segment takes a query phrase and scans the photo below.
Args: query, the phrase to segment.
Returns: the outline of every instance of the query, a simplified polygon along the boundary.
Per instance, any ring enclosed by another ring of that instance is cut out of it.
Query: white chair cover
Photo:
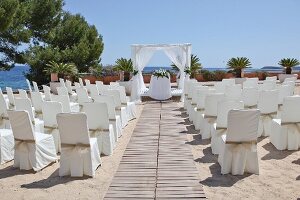
[[[225,90],[225,98],[228,100],[240,101],[241,99],[242,93],[242,89],[241,84],[238,84],[234,85],[226,85]],[[231,80],[230,78],[229,80]]]
[[[269,76],[271,77],[266,77],[266,79],[264,80],[269,81],[276,81],[277,80],[277,76]]]
[[[81,86],[82,87],[84,87],[84,84],[82,78],[80,78],[78,79]]]
[[[76,102],[77,100],[77,94],[75,93],[71,93],[71,95],[68,91],[67,87],[57,87],[57,91],[58,95],[65,95],[69,96],[70,101],[72,102]]]
[[[66,87],[65,82],[63,78],[59,78],[60,83],[60,87]]]
[[[22,89],[18,89],[19,94],[20,98],[28,98],[28,96],[26,91]]]
[[[286,97],[291,96],[293,95],[293,91],[292,86],[288,85],[280,85],[278,88],[278,103],[279,105],[283,104],[283,99]]]
[[[228,123],[227,134],[222,136],[222,142],[221,151],[219,155],[218,160],[221,166],[221,173],[226,174],[230,173],[234,175],[243,175],[245,171],[247,173],[252,173],[259,174],[259,170],[258,157],[256,147],[258,125],[259,111],[257,110],[230,110],[228,116]]]
[[[32,103],[35,110],[36,115],[42,119],[43,115],[42,117],[42,105],[44,101],[43,102],[42,94],[39,92],[32,92],[31,95]]]
[[[246,81],[243,82],[243,88],[258,88],[258,78],[247,78]]]
[[[49,86],[43,85],[43,89],[45,97],[44,100],[47,101],[52,101],[51,92],[51,90]]]
[[[35,92],[39,92],[39,89],[37,83],[34,81],[32,81],[34,89]]]
[[[266,91],[261,91],[259,95],[259,98],[257,107],[260,111],[261,114],[259,122],[258,135],[258,137],[263,136],[269,136],[271,133],[271,127],[272,119],[276,117],[278,108],[278,101],[277,103],[278,95],[278,90],[268,90]]]
[[[126,95],[125,87],[123,86],[115,86],[117,85],[113,86],[120,92],[121,104],[126,107],[127,117],[128,121],[131,120],[135,119],[137,115],[136,111],[136,107],[135,102],[128,101],[128,99]]]
[[[110,123],[112,124],[114,128],[115,137],[115,142],[117,142],[119,137],[121,137],[122,133],[122,126],[121,119],[119,115],[116,115],[116,106],[115,101],[113,97],[114,96],[102,95],[101,96],[97,96],[95,99],[95,102],[103,103],[107,103],[106,104],[108,108],[108,112],[109,118]]]
[[[8,129],[0,129],[0,142],[1,140],[0,147],[0,164],[2,164],[9,161],[13,160],[14,156],[14,139],[13,135],[12,130]]]
[[[82,87],[80,83],[76,82],[74,82],[75,88],[76,89],[81,88]]]
[[[32,92],[32,88],[29,80],[27,78],[26,81],[29,91]]]
[[[18,167],[22,170],[28,170],[33,169],[34,171],[38,171],[42,169],[51,163],[57,160],[54,141],[52,136],[38,132],[33,132],[32,122],[29,115],[27,111],[8,111],[8,113],[15,141],[14,167]]]
[[[29,114],[31,122],[33,123],[35,129],[33,129],[37,132],[44,133],[44,121],[37,118],[35,118],[35,114],[32,107],[30,99],[15,99],[16,106],[16,110],[19,111],[27,111],[28,115]]]
[[[242,90],[242,98],[241,98],[244,103],[245,107],[251,107],[249,108],[257,106],[259,96],[259,92],[257,88],[251,87],[247,87]]]
[[[89,87],[89,93],[91,98],[94,99],[94,97],[95,97],[99,95],[99,91],[96,85],[95,84],[91,84],[87,87]]]
[[[113,125],[109,123],[108,108],[106,103],[101,103],[95,102],[93,103],[84,103],[82,108],[82,112],[83,112],[87,115],[87,119],[88,125],[90,132],[90,137],[98,138],[97,139],[97,141],[99,149],[100,154],[108,155],[112,155],[114,147],[116,146],[115,141],[115,135],[113,127]]]
[[[217,117],[216,121],[211,128],[211,143],[212,153],[215,154],[219,154],[222,141],[222,135],[226,135],[227,129],[227,121],[229,111],[235,109],[242,109],[244,108],[244,104],[242,101],[238,101],[226,100],[218,103],[217,110]]]
[[[289,97],[285,97],[283,102],[283,106],[282,110],[281,119],[273,119],[272,122],[271,132],[270,139],[271,143],[279,150],[298,150],[300,146],[300,96],[291,96]]]
[[[60,138],[58,128],[57,120],[56,118],[57,114],[61,113],[63,112],[62,108],[62,104],[60,102],[48,101],[47,102],[43,102],[42,107],[42,109],[44,117],[44,133],[52,135],[54,140],[55,146],[56,151],[57,153],[61,151],[60,142]]]
[[[193,110],[194,104],[192,107],[192,102],[193,94],[196,90],[195,89],[196,87],[201,86],[197,81],[193,81],[191,82],[190,82],[187,88],[188,92],[187,90],[187,100],[186,98],[187,104],[186,106],[187,114],[190,116]]]
[[[60,161],[59,176],[63,176],[70,175],[73,177],[80,177],[86,175],[94,177],[96,170],[101,163],[100,155],[96,138],[90,138],[87,123],[87,116],[83,113],[62,113],[57,115],[57,119],[61,140],[61,154]]]
[[[226,86],[234,86],[235,84],[235,79],[222,79],[222,83]]]
[[[7,102],[6,102],[4,97],[2,93],[0,93],[0,128],[10,128],[10,125],[7,113],[8,107]]]
[[[120,95],[119,91],[117,90],[106,90],[105,92],[104,90],[104,95],[113,96],[114,100],[116,104],[116,114],[119,115],[120,115],[122,125],[123,129],[128,124],[128,120],[127,116],[126,107],[123,107],[121,102]]]
[[[78,102],[81,106],[84,103],[92,102],[93,101],[91,97],[88,96],[88,92],[87,92],[86,88],[80,87],[82,88],[77,88],[76,91],[78,99]]]
[[[262,85],[259,85],[259,90],[261,91],[272,90],[276,89],[276,80],[265,80]]]
[[[199,88],[195,91],[196,95],[196,103],[197,105],[194,109],[193,123],[195,128],[195,130],[200,130],[200,127],[202,127],[201,123],[203,123],[203,119],[202,114],[204,113],[205,105],[205,100],[206,96],[209,92],[209,88],[207,86],[203,86]]]
[[[6,87],[6,90],[9,101],[9,107],[10,109],[14,109],[15,105],[15,98],[13,93],[12,88],[8,87]]]
[[[172,97],[171,92],[171,87],[170,76],[169,78],[165,77],[157,77],[153,75],[152,74],[150,82],[149,91],[148,92],[150,97],[157,100],[164,100],[168,99]]]
[[[53,101],[56,101],[61,103],[63,108],[63,112],[65,113],[74,112],[79,112],[80,110],[79,104],[78,103],[70,102],[69,96],[67,95],[53,95],[52,97]]]

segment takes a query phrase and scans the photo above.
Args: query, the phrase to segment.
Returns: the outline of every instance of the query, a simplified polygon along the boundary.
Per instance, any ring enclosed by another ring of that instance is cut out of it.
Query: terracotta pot
[[[58,73],[51,73],[51,82],[58,82],[59,78],[58,80]]]
[[[144,83],[150,83],[151,77],[151,75],[143,75]]]

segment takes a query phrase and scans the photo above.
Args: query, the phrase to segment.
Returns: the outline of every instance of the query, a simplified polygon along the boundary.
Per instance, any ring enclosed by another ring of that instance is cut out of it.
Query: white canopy
[[[131,95],[131,99],[135,101],[140,100],[140,96],[144,92],[146,88],[143,79],[142,72],[144,68],[148,63],[153,55],[155,51],[163,50],[168,57],[180,70],[180,74],[184,75],[184,70],[186,67],[190,67],[191,61],[191,44],[188,43],[184,44],[146,44],[148,45],[142,44],[135,44],[131,45],[132,53],[132,58],[134,69],[138,71],[138,74],[133,77],[133,81]],[[183,89],[185,76],[181,76],[179,84],[179,88]]]

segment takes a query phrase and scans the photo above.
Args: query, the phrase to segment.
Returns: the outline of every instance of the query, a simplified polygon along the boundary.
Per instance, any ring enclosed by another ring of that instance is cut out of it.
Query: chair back
[[[277,103],[278,97],[278,90],[269,90],[265,91],[260,91],[257,108],[259,109],[262,114],[267,114],[277,112],[278,106],[278,101]]]
[[[88,86],[91,84],[89,79],[85,79],[85,83],[87,87]]]
[[[276,89],[276,81],[274,80],[266,80],[263,82],[262,89],[263,90],[272,90]]]
[[[3,94],[1,92],[0,95],[0,116],[2,116],[2,117],[7,115],[7,113],[8,107]]]
[[[196,92],[200,89],[205,88],[208,90],[208,86],[199,85],[198,83],[198,85],[194,85],[193,87],[193,91],[191,96],[192,96],[191,104],[192,103],[193,104],[197,104],[198,97],[198,93]]]
[[[6,90],[10,105],[13,105],[14,107],[15,103],[15,98],[11,87],[6,87]]]
[[[119,87],[120,86],[119,82],[110,82],[111,89],[112,88]]]
[[[277,76],[269,76],[271,77],[266,77],[265,81],[266,80],[267,81],[271,80],[269,81],[276,81],[277,80]]]
[[[243,82],[243,88],[250,88],[248,87],[253,88],[258,88],[258,78],[254,77],[256,78],[247,78],[246,81]]]
[[[293,81],[286,81],[288,82],[283,82],[282,85],[289,85],[291,88],[292,94],[294,94],[295,86],[295,82]]]
[[[235,79],[222,79],[222,83],[226,86],[231,86],[235,85]]]
[[[57,87],[57,91],[58,95],[69,95],[68,91],[66,87]]]
[[[18,89],[19,94],[20,98],[28,98],[28,96],[26,91],[22,89]]]
[[[17,112],[18,111],[23,111],[25,110],[29,114],[31,121],[34,121],[35,115],[33,111],[31,102],[29,98],[25,99],[15,99],[15,104]]]
[[[188,87],[188,91],[187,95],[188,93],[188,98],[192,98],[193,94],[195,91],[195,87],[200,86],[200,84],[196,81],[192,81],[194,82],[190,82]]]
[[[72,82],[68,80],[66,80],[65,85],[69,94],[72,94],[73,93],[72,86]]]
[[[83,87],[79,84],[81,83],[75,82],[74,81],[75,89],[76,89]]]
[[[34,81],[32,81],[35,93],[36,92],[40,91],[39,90],[37,83]]]
[[[228,114],[228,126],[227,130],[226,141],[237,142],[255,141],[257,140],[257,136],[259,120],[260,112],[256,109],[252,109],[250,110],[230,110]]]
[[[43,89],[45,97],[44,100],[47,101],[51,101],[52,99],[51,95],[51,91],[50,87],[49,87],[45,85],[43,85]]]
[[[61,87],[66,87],[65,82],[63,78],[59,78],[60,86]]]
[[[81,86],[82,87],[84,87],[84,84],[82,78],[80,78],[78,79]]]
[[[43,101],[42,94],[39,92],[32,92],[31,95],[32,102],[33,106],[35,109],[35,111],[42,111],[42,107]]]
[[[259,96],[259,92],[257,88],[249,87],[247,87],[242,90],[242,101],[243,101],[245,106],[253,106],[257,105]]]
[[[184,93],[187,94],[189,93],[189,88],[191,85],[192,84],[198,81],[194,79],[189,79],[185,81],[184,88]]]
[[[297,80],[297,76],[292,76],[294,77],[289,77],[284,79],[284,82],[289,82],[290,81],[295,82]]]
[[[56,101],[61,103],[62,104],[62,108],[64,113],[70,113],[71,111],[70,100],[68,95],[54,95],[53,97],[53,101]]]
[[[283,99],[288,96],[292,96],[293,95],[292,86],[288,85],[280,85],[278,88],[278,104],[283,104]]]
[[[113,96],[103,95],[99,96],[98,96],[93,100],[96,102],[101,103],[105,103],[107,104],[109,119],[116,119],[116,112],[115,110],[116,106],[115,101]]]
[[[214,88],[215,88],[217,93],[225,93],[225,91],[226,85],[222,82],[216,82],[214,86]]]
[[[60,135],[61,143],[64,144],[90,144],[88,127],[87,122],[87,117],[85,113],[61,113],[57,114],[57,119],[58,127]]]
[[[236,84],[234,85],[226,85],[225,90],[225,98],[228,100],[240,101],[241,100],[242,90],[241,84]]]
[[[32,88],[29,80],[27,78],[26,81],[29,91],[32,92]]]
[[[82,88],[77,88],[76,91],[78,100],[77,98],[77,100],[79,104],[85,103],[87,102],[91,102],[91,100],[88,95],[88,93],[86,88],[80,87]]]
[[[87,116],[87,120],[89,129],[108,129],[109,127],[109,122],[108,107],[106,103],[92,102],[94,103],[83,103],[82,112],[84,112]]]
[[[35,140],[35,135],[34,130],[32,124],[32,120],[31,120],[29,115],[28,112],[23,110],[24,111],[8,111],[8,114],[14,138],[24,140]]]
[[[106,90],[108,91],[104,91],[104,95],[113,96],[116,106],[117,107],[121,107],[121,101],[120,94],[118,90]]]
[[[121,103],[126,104],[127,104],[126,91],[125,87],[123,86],[118,86],[117,88],[120,94],[121,102]]]
[[[227,100],[223,101],[218,102],[217,109],[217,119],[216,124],[217,122],[217,127],[226,128],[227,128],[227,119],[229,111],[235,109],[243,109],[244,107],[244,103],[242,101],[238,101]]]
[[[50,101],[44,101],[42,105],[42,109],[43,115],[44,125],[50,127],[56,127],[57,125],[57,121],[56,117],[58,113],[62,113],[63,112],[62,105],[60,102]]]
[[[223,93],[215,93],[213,94],[207,94],[205,100],[205,112],[204,110],[205,115],[209,116],[213,116],[216,117],[217,115],[217,106],[219,102],[224,100],[225,97]]]
[[[295,122],[299,123],[300,121],[300,97],[298,94],[297,96],[293,96],[285,97],[283,101],[283,106],[281,116],[281,123],[286,122]]]
[[[89,87],[90,96],[93,98],[99,95],[99,91],[96,85],[97,84],[91,84],[87,87]]]
[[[196,98],[197,108],[200,109],[204,109],[205,107],[205,100],[206,96],[208,93],[209,87],[207,86],[201,86],[203,87],[198,87],[195,92],[196,93],[196,97],[194,98]]]

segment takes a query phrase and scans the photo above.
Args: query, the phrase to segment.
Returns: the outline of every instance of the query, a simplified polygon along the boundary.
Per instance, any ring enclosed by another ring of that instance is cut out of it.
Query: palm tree
[[[227,63],[228,68],[233,69],[231,70],[235,71],[236,75],[237,78],[241,78],[242,77],[242,73],[243,69],[248,68],[251,64],[250,60],[248,58],[244,57],[237,57],[235,58],[231,58]]]
[[[45,73],[51,74],[51,76],[57,74],[58,78],[65,78],[65,76],[72,76],[77,74],[78,73],[78,69],[77,68],[74,64],[68,63],[58,63],[54,61],[51,61],[45,65],[49,67],[43,71],[47,72]]]
[[[191,65],[189,69],[185,69],[186,72],[189,72],[191,78],[194,78],[197,72],[199,72],[199,71],[202,67],[200,61],[199,63],[200,59],[196,56],[198,55],[191,54]],[[172,62],[171,66],[174,71],[179,71],[179,68],[173,63]]]
[[[284,58],[280,60],[278,64],[283,67],[285,68],[286,75],[287,74],[291,74],[292,68],[293,67],[299,65],[300,65],[300,63],[297,59],[293,58]]]
[[[129,81],[130,79],[130,73],[134,71],[133,68],[133,63],[131,59],[121,58],[120,58],[116,60],[116,64],[114,68],[114,70],[119,71],[124,73],[124,81]]]

